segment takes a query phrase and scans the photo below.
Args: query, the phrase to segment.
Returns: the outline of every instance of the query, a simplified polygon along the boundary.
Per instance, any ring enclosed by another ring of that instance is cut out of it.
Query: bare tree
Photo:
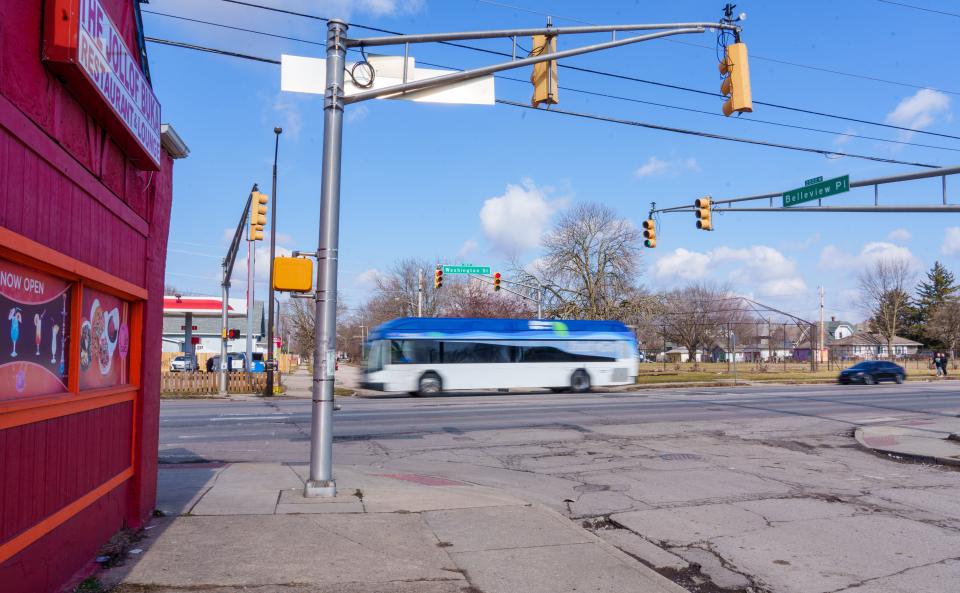
[[[898,330],[905,324],[904,316],[909,307],[910,297],[906,289],[912,278],[909,262],[904,259],[885,259],[877,261],[859,276],[862,307],[869,317],[869,325],[872,331],[880,335],[886,343],[888,356],[893,356],[893,342]]]
[[[614,210],[602,204],[582,204],[565,213],[543,240],[544,255],[532,266],[525,268],[516,267],[515,271],[525,284],[542,283],[548,298],[548,306],[554,316],[571,318],[602,319],[615,317],[635,291],[640,264],[640,232],[629,220],[618,217]]]
[[[936,306],[925,328],[925,334],[929,337],[943,343],[949,351],[952,359],[956,359],[956,350],[960,340],[960,300],[950,299]]]
[[[387,271],[377,276],[373,300],[377,301],[377,309],[392,313],[386,318],[392,318],[417,315],[418,291],[418,279],[421,269],[423,272],[423,284],[422,303],[423,316],[436,316],[442,307],[444,296],[443,289],[438,291],[433,289],[433,278],[435,266],[424,259],[412,258],[397,259]]]
[[[492,286],[484,282],[476,280],[469,280],[454,283],[450,286],[445,299],[443,314],[452,317],[513,318],[532,318],[536,312],[534,303],[505,291],[494,292]]]
[[[711,346],[717,342],[725,344],[729,341],[733,332],[743,332],[738,329],[746,318],[747,314],[741,305],[740,297],[735,296],[726,288],[713,286],[705,283],[695,283],[686,287],[663,293],[660,298],[660,309],[656,317],[660,327],[661,334],[665,339],[683,346],[687,349],[689,360],[695,363],[697,350]]]
[[[311,358],[314,352],[315,338],[315,308],[316,304],[313,299],[292,298],[285,304],[283,312],[289,350],[307,358]],[[344,317],[347,311],[347,305],[342,296],[338,294],[337,305],[337,316],[338,320]],[[338,338],[340,333],[338,326]]]

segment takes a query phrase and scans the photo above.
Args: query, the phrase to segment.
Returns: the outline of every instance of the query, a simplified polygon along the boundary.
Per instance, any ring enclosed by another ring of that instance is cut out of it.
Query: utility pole
[[[423,270],[421,267],[418,271],[418,290],[417,313],[417,317],[422,317],[423,293],[423,284],[424,280],[423,275]]]
[[[269,315],[267,325],[267,355],[265,396],[272,396],[274,392],[274,376],[276,365],[275,357],[274,330],[275,321],[274,312],[274,266],[277,229],[276,225],[277,207],[277,169],[279,138],[283,128],[275,127],[275,150],[273,166],[272,189],[272,194],[274,202],[271,214],[270,266],[268,296],[267,305],[269,309]]]
[[[822,362],[823,351],[824,347],[824,290],[822,286],[818,286],[819,296],[819,326],[818,339],[819,343],[818,354],[818,361]]]

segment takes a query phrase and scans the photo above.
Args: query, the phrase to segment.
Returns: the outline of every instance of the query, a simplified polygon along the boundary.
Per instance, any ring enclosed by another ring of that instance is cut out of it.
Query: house
[[[854,334],[832,342],[829,346],[831,357],[837,359],[863,359],[901,357],[916,355],[923,344],[900,336],[895,336],[892,343],[893,353],[888,353],[888,346],[884,337],[876,333],[856,332]]]

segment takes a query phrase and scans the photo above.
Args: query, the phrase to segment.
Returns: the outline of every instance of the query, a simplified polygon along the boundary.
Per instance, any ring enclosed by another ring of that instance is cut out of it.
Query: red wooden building
[[[185,156],[186,148],[169,126],[160,125],[160,105],[152,91],[137,0],[0,0],[0,590],[9,593],[58,591],[89,570],[100,546],[122,527],[137,527],[149,519],[155,503],[163,281],[171,199],[173,158]]]

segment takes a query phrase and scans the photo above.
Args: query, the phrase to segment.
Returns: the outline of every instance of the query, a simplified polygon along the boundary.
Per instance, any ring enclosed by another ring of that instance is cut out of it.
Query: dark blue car
[[[904,368],[892,362],[886,361],[864,361],[842,371],[838,378],[838,382],[842,384],[855,383],[862,383],[868,385],[876,384],[881,381],[893,381],[897,383],[903,383],[906,377]]]

